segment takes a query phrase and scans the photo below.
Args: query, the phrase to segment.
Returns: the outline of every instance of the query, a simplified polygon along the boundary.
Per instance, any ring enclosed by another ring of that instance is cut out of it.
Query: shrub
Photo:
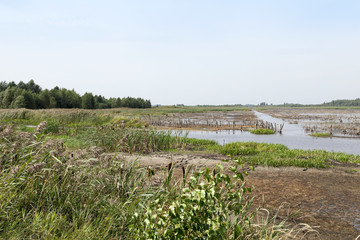
[[[132,226],[130,230],[134,239],[241,239],[252,236],[255,232],[251,225],[253,215],[249,210],[252,202],[252,198],[248,196],[252,189],[245,187],[243,175],[239,172],[237,165],[230,168],[233,173],[233,178],[226,174],[222,170],[222,166],[218,164],[218,168],[212,169],[207,169],[195,173],[190,179],[182,190],[180,194],[173,199],[168,199],[160,198],[148,207],[143,215],[139,214],[135,214],[134,220],[137,224]]]
[[[55,122],[49,122],[47,125],[45,130],[44,133],[58,133],[59,131],[59,124]]]

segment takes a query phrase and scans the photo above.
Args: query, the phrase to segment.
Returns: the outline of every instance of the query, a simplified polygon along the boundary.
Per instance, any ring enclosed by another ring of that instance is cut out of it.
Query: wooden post
[[[183,179],[185,183],[185,167],[183,165],[182,167]]]
[[[333,135],[332,129],[333,130],[332,124],[331,123],[330,130],[330,135]]]

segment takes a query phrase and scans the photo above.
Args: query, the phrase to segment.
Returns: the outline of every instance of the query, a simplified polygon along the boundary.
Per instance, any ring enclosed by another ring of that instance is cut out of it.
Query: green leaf
[[[240,225],[236,225],[235,227],[234,236],[234,240],[238,239],[240,237],[242,233],[242,229]]]

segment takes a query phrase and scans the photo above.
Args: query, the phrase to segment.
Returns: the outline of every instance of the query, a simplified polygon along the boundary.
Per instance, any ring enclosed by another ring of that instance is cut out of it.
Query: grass
[[[306,168],[324,168],[331,167],[331,160],[344,163],[360,163],[360,156],[342,153],[329,152],[320,150],[308,150],[290,149],[283,145],[277,144],[272,144],[249,142],[240,142],[236,143],[225,144],[220,150],[221,153],[225,155],[229,155],[241,162],[253,165],[262,165],[275,167],[292,166]]]
[[[58,123],[63,126],[97,126],[107,124],[112,124],[117,121],[132,119],[138,119],[145,116],[149,116],[166,115],[176,113],[201,113],[215,111],[221,111],[225,112],[230,111],[250,111],[249,107],[236,107],[230,106],[216,107],[212,106],[208,107],[192,107],[184,106],[180,107],[174,106],[162,106],[160,107],[156,107],[145,109],[119,108],[113,109],[98,109],[94,110],[78,109],[45,109],[41,110],[19,109],[0,109],[0,122],[6,122],[36,125],[43,121],[53,121]]]
[[[234,162],[231,168],[231,175],[220,165],[210,169],[199,170],[187,168],[185,172],[186,177],[179,182],[173,175],[174,169],[160,171],[161,179],[160,183],[145,169],[138,166],[135,161],[125,161],[116,154],[110,156],[106,155],[76,156],[52,133],[35,135],[31,133],[19,131],[14,127],[8,126],[0,132],[0,238],[5,239],[158,239],[181,239],[185,238],[196,239],[259,239],[271,235],[268,239],[277,239],[289,231],[283,224],[275,226],[270,222],[255,222],[257,212],[251,210],[251,189],[246,187],[240,165]],[[166,139],[178,139],[165,133],[147,132],[137,129],[122,129],[118,131],[130,133],[129,139],[133,137],[134,151],[143,151],[143,140],[153,143],[160,140],[154,149],[167,147],[169,143]],[[182,138],[182,143],[204,146],[216,146],[214,142]],[[112,138],[111,129],[95,128],[94,131],[103,131]],[[100,140],[97,146],[109,146]]]
[[[345,171],[348,173],[356,173],[358,171],[354,169],[349,169]]]
[[[330,133],[313,133],[311,134],[310,135],[310,136],[315,137],[322,137],[323,138],[330,137],[333,135]]]
[[[274,131],[270,129],[267,129],[261,128],[259,129],[252,129],[250,132],[250,133],[258,135],[268,135],[275,134],[275,131]]]
[[[197,239],[279,239],[291,232],[283,222],[279,225],[267,220],[260,223],[256,221],[257,212],[251,210],[251,189],[246,186],[243,177],[242,164],[272,166],[276,167],[287,166],[324,168],[331,167],[331,162],[360,163],[360,157],[347,154],[319,151],[292,150],[282,145],[247,142],[232,143],[222,146],[213,141],[186,138],[168,131],[157,131],[140,120],[137,115],[153,113],[164,114],[173,111],[205,111],[203,107],[195,108],[164,108],[143,110],[112,109],[108,110],[16,110],[0,111],[0,238],[7,239],[158,239]],[[136,153],[144,154],[169,150],[174,151],[199,151],[217,153],[232,157],[231,166],[228,170],[219,165],[209,169],[186,168],[184,179],[174,178],[174,167],[169,170],[161,169],[155,177],[147,168],[139,167],[135,161],[126,161],[120,157],[119,152]],[[35,124],[47,120],[48,124],[42,133],[36,133],[34,128],[26,127],[26,124]],[[123,120],[126,126],[120,126]]]

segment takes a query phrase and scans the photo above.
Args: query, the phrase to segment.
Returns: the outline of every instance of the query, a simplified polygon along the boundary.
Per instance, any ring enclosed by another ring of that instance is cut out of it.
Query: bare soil
[[[265,200],[265,207],[273,212],[280,210],[279,218],[284,218],[297,211],[300,212],[295,216],[290,218],[289,223],[294,224],[304,223],[308,224],[318,231],[317,239],[354,239],[360,235],[360,166],[349,166],[343,165],[328,169],[306,169],[291,167],[274,168],[272,167],[256,167],[255,171],[251,171],[247,177],[247,185],[252,186],[255,199],[254,206],[262,206],[262,195]],[[173,153],[158,153],[144,156],[122,154],[123,159],[137,159],[141,167],[153,169],[155,174],[151,180],[160,183],[170,162],[175,164],[175,176],[182,177],[182,166],[211,167],[221,162],[225,166],[228,164],[221,161],[225,156],[215,154],[193,153],[171,154]]]

